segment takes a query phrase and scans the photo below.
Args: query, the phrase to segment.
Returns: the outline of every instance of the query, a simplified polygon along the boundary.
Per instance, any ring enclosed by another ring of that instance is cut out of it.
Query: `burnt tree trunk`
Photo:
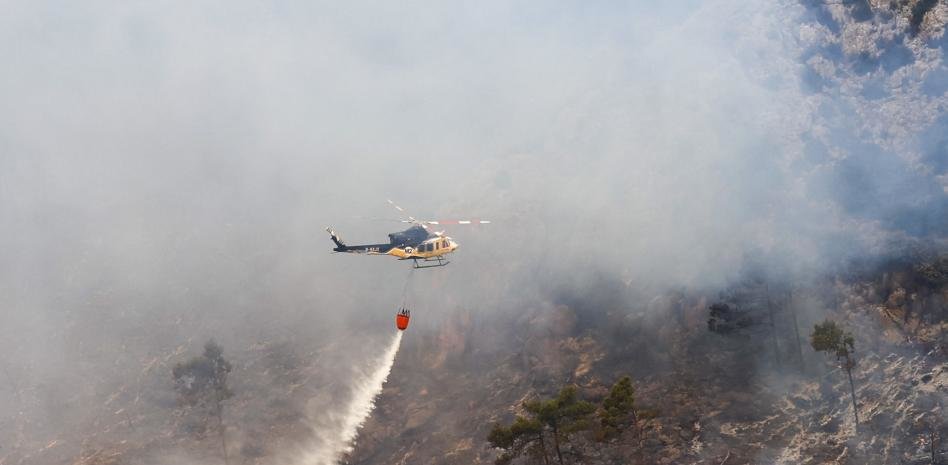
[[[932,430],[929,431],[929,441],[931,457],[931,464],[934,465],[936,464],[936,434],[933,428]]]
[[[804,367],[804,362],[798,322],[796,311],[792,299],[792,290],[787,292],[787,305],[790,311],[792,317],[795,333],[795,340],[798,356],[798,361],[801,371]]]
[[[552,425],[553,430],[554,444],[555,449],[560,465],[563,465],[564,463],[560,447],[559,442],[558,428],[555,420]]]
[[[216,414],[218,421],[218,429],[221,442],[222,454],[225,465],[229,465],[229,460],[227,451],[226,432],[223,422],[223,408],[222,401],[219,394],[215,398]]]
[[[851,389],[851,393],[853,406],[853,410],[855,422],[855,426],[857,430],[859,425],[858,410],[856,397],[853,378],[852,375],[852,369],[854,364],[850,357],[847,354],[846,361],[846,369],[848,376]]]
[[[538,435],[538,439],[543,459],[545,465],[550,465],[548,454],[545,446],[545,442],[543,434],[542,429]]]
[[[779,347],[777,341],[776,328],[774,314],[774,306],[771,297],[769,286],[769,283],[765,287],[768,315],[771,332],[770,337],[771,335],[772,348],[774,355],[775,364],[779,369],[780,365]]]

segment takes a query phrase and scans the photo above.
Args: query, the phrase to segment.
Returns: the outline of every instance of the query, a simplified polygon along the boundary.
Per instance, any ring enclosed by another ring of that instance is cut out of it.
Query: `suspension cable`
[[[414,273],[415,267],[409,268],[409,272],[403,289],[401,307],[402,309],[406,309],[408,301],[407,297],[408,297],[409,286],[411,282]]]

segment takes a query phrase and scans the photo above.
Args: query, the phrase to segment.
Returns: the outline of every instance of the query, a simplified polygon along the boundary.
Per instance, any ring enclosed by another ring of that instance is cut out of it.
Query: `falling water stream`
[[[351,398],[341,411],[336,426],[330,430],[317,431],[315,441],[311,450],[307,451],[301,461],[301,465],[336,465],[344,455],[351,452],[354,446],[354,442],[359,430],[374,409],[376,397],[381,393],[384,384],[391,370],[402,339],[402,331],[397,331],[391,343],[380,357],[376,359],[374,367],[355,379],[352,384],[352,394]]]

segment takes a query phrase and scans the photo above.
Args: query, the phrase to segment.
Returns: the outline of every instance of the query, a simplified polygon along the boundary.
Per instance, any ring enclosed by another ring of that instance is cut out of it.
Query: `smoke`
[[[494,220],[491,227],[447,230],[461,245],[450,266],[419,275],[414,286],[422,327],[443,317],[436,309],[473,308],[480,314],[503,313],[560,288],[593,289],[602,276],[652,289],[717,289],[737,277],[750,259],[794,277],[878,252],[893,238],[938,236],[946,230],[944,35],[896,38],[883,28],[870,31],[875,42],[849,53],[833,30],[863,31],[841,13],[846,5],[816,7],[821,16],[793,1],[634,2],[600,5],[540,2],[388,5],[354,2],[211,2],[184,5],[97,2],[73,8],[46,1],[12,3],[0,20],[0,60],[9,71],[0,80],[0,308],[0,363],[19,396],[0,397],[0,418],[59,416],[58,424],[0,422],[0,432],[19,431],[39,445],[92,421],[97,406],[148,361],[212,336],[229,349],[281,338],[329,345],[352,333],[384,337],[406,273],[405,264],[381,258],[332,255],[324,227],[333,225],[349,243],[376,242],[403,225],[362,219],[394,216],[383,200],[391,197],[419,218],[476,217]],[[357,354],[320,363],[359,367],[367,361]],[[883,38],[905,46],[897,57],[882,57]],[[155,374],[154,391],[167,388]]]
[[[352,451],[359,430],[374,409],[376,397],[381,393],[384,384],[391,370],[402,339],[403,332],[398,330],[391,343],[377,360],[365,370],[357,369],[357,373],[350,382],[351,388],[351,398],[337,409],[336,405],[320,406],[320,412],[314,412],[316,416],[314,427],[315,436],[309,448],[298,461],[298,465],[336,465],[344,455]]]

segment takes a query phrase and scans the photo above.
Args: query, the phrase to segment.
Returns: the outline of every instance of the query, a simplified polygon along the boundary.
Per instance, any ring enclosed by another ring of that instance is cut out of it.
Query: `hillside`
[[[640,435],[632,430],[605,444],[585,440],[574,449],[581,463],[719,463],[728,457],[728,463],[820,464],[825,463],[927,463],[926,435],[932,427],[943,438],[948,432],[943,402],[948,392],[948,330],[946,264],[943,258],[935,282],[926,281],[925,266],[885,268],[853,280],[819,280],[795,287],[780,311],[782,318],[794,307],[805,337],[818,315],[825,314],[857,329],[857,365],[855,377],[863,425],[855,433],[845,377],[834,361],[814,352],[803,339],[803,366],[794,353],[793,336],[781,336],[778,354],[771,352],[766,329],[760,335],[735,338],[711,333],[707,327],[708,305],[716,296],[674,294],[639,299],[621,289],[610,305],[583,305],[549,302],[555,311],[526,309],[507,321],[480,322],[476,312],[462,312],[436,334],[414,334],[402,352],[373,418],[368,422],[349,463],[491,463],[496,454],[484,441],[493,421],[508,421],[526,397],[550,395],[565,383],[575,383],[588,400],[600,399],[619,375],[632,375],[641,407],[655,412],[655,418],[639,421]],[[576,296],[576,302],[595,300]],[[783,325],[777,331],[793,330]]]

